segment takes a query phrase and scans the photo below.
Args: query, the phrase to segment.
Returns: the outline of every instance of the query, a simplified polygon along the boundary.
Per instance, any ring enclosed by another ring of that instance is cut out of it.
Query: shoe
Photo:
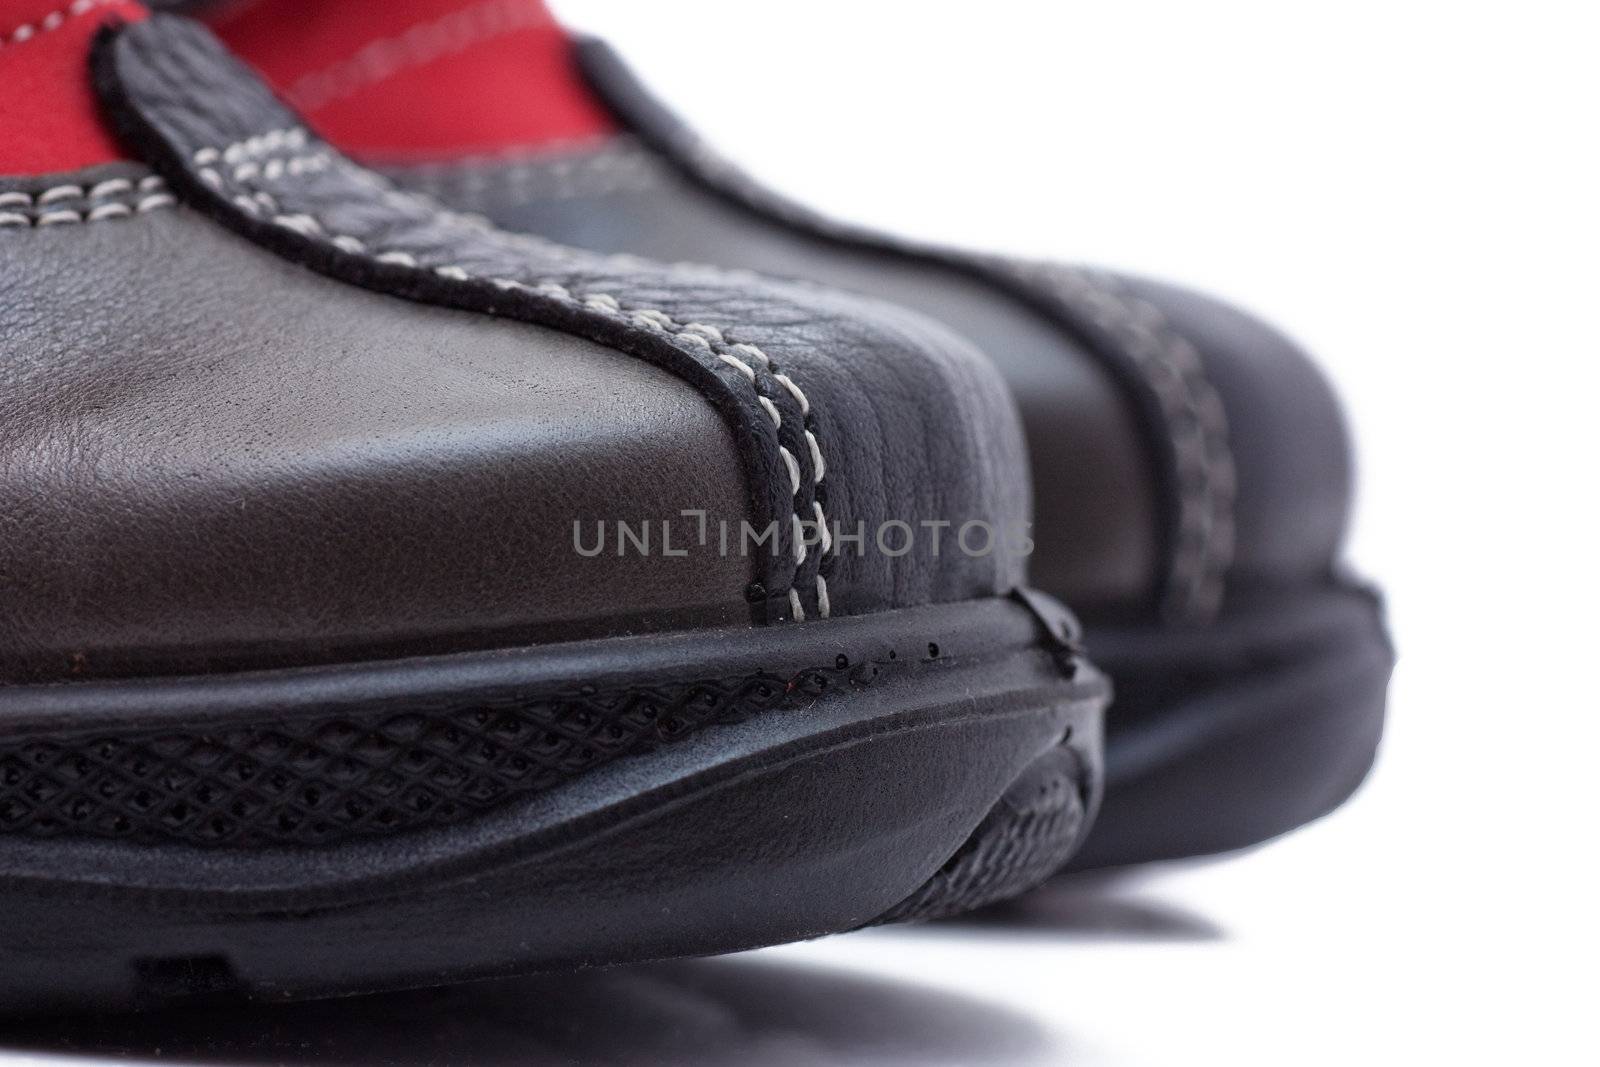
[[[1024,555],[1000,542],[1028,516],[1020,429],[1002,381],[966,343],[918,316],[864,300],[585,253],[501,232],[394,189],[317,139],[199,24],[113,0],[18,24],[0,2],[0,79],[33,102],[0,141],[0,503],[0,952],[0,1007],[13,1011],[120,1006],[209,994],[283,1000],[525,971],[727,951],[968,908],[1027,888],[1066,859],[1096,808],[1104,679],[1078,654],[1071,615],[1023,586]],[[987,553],[905,536],[933,520],[1001,532]]]
[[[1257,843],[1332,810],[1364,779],[1379,740],[1392,657],[1374,593],[1338,569],[1350,498],[1350,449],[1334,395],[1308,359],[1279,333],[1234,308],[1166,284],[1093,270],[936,249],[833,222],[768,192],[720,157],[650,96],[612,51],[596,40],[570,41],[535,0],[326,0],[313,4],[225,4],[212,10],[214,24],[336,143],[411,187],[506,227],[597,251],[701,262],[816,282],[899,303],[950,325],[994,359],[1019,397],[1037,490],[1033,580],[1080,612],[1096,659],[1119,685],[1109,726],[1107,806],[1077,864],[1102,866],[1217,852]]]

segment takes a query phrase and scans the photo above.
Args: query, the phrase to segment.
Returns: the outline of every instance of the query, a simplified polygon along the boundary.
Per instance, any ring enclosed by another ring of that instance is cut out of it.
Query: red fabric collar
[[[91,85],[87,53],[96,30],[113,18],[131,21],[145,18],[145,8],[133,0],[0,0],[0,175],[23,176],[69,171],[127,158],[101,119]]]
[[[573,61],[571,38],[538,0],[245,0],[210,15],[213,30],[241,56],[252,63],[321,134],[351,154],[397,161],[494,153],[600,138],[614,131],[614,122],[583,84]]]

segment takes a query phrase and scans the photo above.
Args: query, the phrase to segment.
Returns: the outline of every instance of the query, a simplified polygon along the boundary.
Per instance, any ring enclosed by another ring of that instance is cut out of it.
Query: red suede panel
[[[19,176],[65,171],[127,158],[102,121],[91,85],[87,53],[96,30],[109,19],[138,20],[146,15],[141,4],[127,0],[0,0],[0,175]]]
[[[211,16],[212,28],[243,57],[256,66],[317,129],[342,149],[367,157],[432,158],[501,151],[596,138],[613,132],[612,120],[581,82],[572,62],[571,40],[539,0],[244,0]]]

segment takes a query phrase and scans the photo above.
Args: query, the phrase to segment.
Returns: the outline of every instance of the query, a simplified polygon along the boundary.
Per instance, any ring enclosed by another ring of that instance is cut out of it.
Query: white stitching
[[[45,15],[35,24],[24,24],[12,30],[9,36],[9,42],[13,45],[21,44],[35,38],[40,34],[58,29],[66,23],[68,19],[84,15],[98,7],[117,2],[117,0],[74,0],[66,9],[53,11]],[[8,41],[7,35],[0,33],[0,46],[4,46]]]
[[[826,464],[820,449],[819,443],[813,433],[809,429],[805,431],[805,437],[811,453],[815,474],[815,480],[819,483],[824,479],[826,471]]]
[[[104,179],[86,189],[78,184],[59,185],[34,193],[18,190],[0,191],[0,208],[18,208],[0,212],[0,228],[40,228],[126,218],[161,208],[176,206],[176,201],[167,191],[160,176],[146,175],[136,183],[127,178]],[[82,207],[70,206],[73,201],[82,201]]]
[[[813,499],[813,506],[816,524],[819,531],[822,553],[825,557],[831,550],[833,542],[831,535],[828,529],[823,511],[819,502]]]
[[[429,22],[414,24],[398,35],[370,41],[348,57],[297,79],[284,95],[302,111],[314,111],[401,72],[465,50],[514,31],[549,24],[551,20],[541,5],[531,5],[521,0],[486,0],[457,10]]]
[[[90,210],[85,218],[85,221],[98,221],[111,218],[127,217],[134,212],[127,204],[114,202],[100,205]]]
[[[82,199],[85,195],[85,191],[81,186],[73,184],[52,187],[38,195],[35,202],[41,207],[63,199]]]
[[[332,163],[331,153],[323,147],[307,152],[308,135],[304,127],[288,127],[269,131],[231,144],[223,148],[203,147],[190,156],[202,181],[219,191],[223,190],[225,179],[217,164],[227,164],[234,181],[241,183],[263,176],[276,181],[286,173],[294,176],[326,170]],[[278,158],[278,153],[291,153],[283,158]]]
[[[510,198],[519,201],[552,201],[647,191],[660,185],[667,173],[656,157],[629,135],[622,134],[598,147],[586,144],[544,148],[526,156],[484,155],[467,157],[447,163],[428,163],[386,168],[387,174],[402,185],[425,192],[457,207],[478,207],[491,198]]]
[[[726,353],[719,353],[719,359],[733,367],[746,377],[753,385],[756,380],[754,369],[744,362]]]
[[[801,486],[801,473],[796,459],[792,452],[780,444],[779,453],[788,471],[791,483],[791,495],[799,494]],[[804,555],[803,550],[799,556],[803,561]]]
[[[771,400],[764,396],[758,395],[757,400],[773,421],[775,429],[781,429],[782,425],[781,415],[776,406]]]
[[[83,217],[79,212],[68,210],[56,210],[43,213],[36,217],[35,226],[41,228],[59,224],[76,223],[84,221]]]
[[[127,178],[105,179],[86,190],[79,184],[58,185],[33,194],[19,189],[0,192],[0,206],[18,205],[43,207],[63,199],[90,199],[133,191],[133,186]],[[140,180],[138,189],[144,193],[165,189],[164,180],[157,175],[147,175]]]
[[[786,388],[795,398],[801,407],[802,415],[808,415],[810,408],[809,401],[805,395],[800,389],[787,375],[779,373],[774,375],[774,379]]]

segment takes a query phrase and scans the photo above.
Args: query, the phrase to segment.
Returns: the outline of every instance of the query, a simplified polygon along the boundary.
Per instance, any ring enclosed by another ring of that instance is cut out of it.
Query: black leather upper
[[[1171,287],[1097,271],[928,247],[830,220],[772,194],[719,156],[651,97],[607,46],[590,40],[578,52],[585,76],[630,133],[600,150],[541,158],[463,161],[395,169],[397,178],[508,226],[584,247],[707,262],[818,282],[892,300],[938,318],[978,344],[1001,368],[1021,403],[1036,487],[1036,541],[1032,579],[1097,621],[1159,617],[1176,622],[1209,620],[1227,600],[1241,603],[1274,587],[1327,575],[1343,534],[1350,482],[1348,448],[1336,401],[1307,358],[1282,336],[1230,307]]]
[[[968,345],[917,315],[860,299],[584,253],[497,232],[394,189],[318,142],[197,24],[160,16],[110,32],[97,46],[96,78],[109,114],[180,202],[127,218],[0,230],[0,585],[0,678],[21,679],[275,664],[751,620],[776,621],[1002,594],[1021,584],[1023,562],[1016,554],[938,552],[925,537],[904,555],[797,545],[794,519],[819,514],[844,530],[931,519],[1021,526],[1028,506],[1018,422],[1002,382]],[[671,522],[682,537],[685,509],[778,532],[778,551],[740,555],[679,540],[679,556],[574,552],[573,522]],[[91,173],[0,184],[16,192],[105,177]]]

